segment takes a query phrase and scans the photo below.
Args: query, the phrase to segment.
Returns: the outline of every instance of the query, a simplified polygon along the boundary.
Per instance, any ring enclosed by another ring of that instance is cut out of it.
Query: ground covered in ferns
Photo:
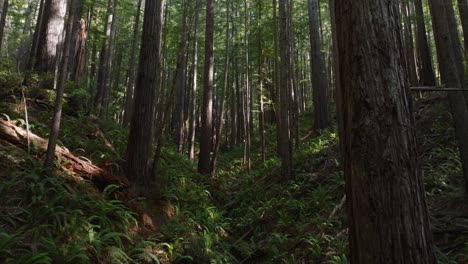
[[[58,159],[53,173],[41,170],[44,152],[33,140],[28,153],[27,144],[14,144],[5,137],[0,138],[0,263],[337,263],[346,263],[347,239],[343,174],[339,165],[338,140],[336,133],[325,130],[319,135],[305,139],[301,147],[295,150],[294,165],[295,179],[287,182],[280,181],[278,160],[275,156],[275,144],[273,140],[267,142],[265,163],[263,162],[259,143],[254,141],[250,174],[243,168],[243,148],[223,150],[219,162],[218,176],[214,179],[198,175],[194,164],[178,154],[169,145],[162,149],[159,171],[167,185],[162,200],[156,201],[135,197],[124,184],[100,185],[85,175],[69,173],[70,161]],[[434,236],[438,247],[437,255],[440,263],[468,263],[468,209],[463,199],[463,181],[450,118],[444,98],[435,93],[415,102],[415,108],[427,195],[429,203]],[[87,108],[82,104],[91,96],[86,92],[78,89],[67,96],[59,144],[84,161],[91,162],[110,174],[121,178],[127,131],[110,121],[98,119],[78,110]],[[22,91],[25,92],[31,132],[46,139],[51,121],[53,91],[42,89],[50,84],[46,77],[34,77],[27,87],[21,87],[23,77],[4,70],[0,72],[0,113],[3,119],[22,129],[26,128]],[[305,115],[302,120],[303,135],[309,134],[311,115]],[[273,127],[268,132],[267,138],[275,138]]]

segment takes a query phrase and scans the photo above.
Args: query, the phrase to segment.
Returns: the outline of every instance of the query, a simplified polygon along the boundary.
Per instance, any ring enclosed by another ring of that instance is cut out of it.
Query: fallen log
[[[93,164],[88,160],[73,155],[70,151],[57,145],[55,155],[59,160],[64,161],[60,165],[62,169],[72,175],[91,180],[94,184],[100,188],[102,188],[110,184],[117,184],[123,186],[128,186],[128,181],[125,177],[112,175],[108,173],[103,169]],[[27,142],[28,132],[24,129],[8,121],[0,120],[0,138],[7,141],[12,144],[20,147],[27,150]],[[47,140],[40,137],[30,132],[29,131],[29,136],[31,143],[41,150],[45,152],[47,148]]]

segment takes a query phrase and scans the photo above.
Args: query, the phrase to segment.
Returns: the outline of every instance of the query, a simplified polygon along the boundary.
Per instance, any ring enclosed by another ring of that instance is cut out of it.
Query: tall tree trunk
[[[409,73],[410,86],[417,86],[418,82],[414,52],[414,46],[412,26],[410,18],[411,14],[409,8],[408,0],[403,0],[400,5],[401,7],[401,12],[403,19],[404,29],[403,27],[405,44],[404,47],[406,55],[405,57],[406,59],[407,70]]]
[[[187,53],[189,29],[187,18],[188,14],[189,6],[189,1],[184,1],[183,5],[182,24],[182,31],[181,40],[179,48],[178,55],[175,78],[174,82],[176,91],[176,101],[173,114],[175,123],[175,139],[177,146],[178,152],[182,154],[184,145],[184,141],[185,111],[186,78],[187,72]]]
[[[79,41],[83,38],[82,32],[83,33],[83,31],[86,27],[85,21],[81,17],[83,12],[84,4],[84,0],[74,0],[74,5],[72,8],[72,12],[75,14],[73,24],[71,45],[70,49],[69,64],[68,68],[69,70],[69,75],[71,80],[76,81],[75,74],[74,74],[79,66],[78,61],[78,57],[77,55],[81,44],[83,43]]]
[[[244,0],[244,23],[245,29],[244,33],[245,43],[245,70],[246,68],[245,77],[245,122],[245,126],[244,151],[244,163],[247,169],[250,173],[251,165],[251,160],[250,156],[252,126],[252,110],[251,97],[250,72],[249,42],[249,31],[248,8],[248,4],[247,0]]]
[[[100,64],[98,73],[97,86],[97,93],[95,97],[95,106],[96,112],[99,115],[103,114],[103,109],[106,110],[106,98],[109,92],[110,86],[109,81],[108,83],[111,67],[112,40],[113,32],[114,19],[115,7],[115,0],[108,0],[107,12],[107,16],[106,23],[104,28],[106,37],[100,55]]]
[[[64,25],[64,19],[67,7],[66,1],[60,0],[45,0],[42,19],[38,38],[37,53],[31,55],[35,57],[35,65],[34,69],[39,72],[53,73],[56,68],[56,64],[58,56],[58,48],[61,44],[61,37]]]
[[[281,169],[283,180],[289,180],[292,176],[292,145],[290,131],[290,113],[291,83],[290,62],[291,58],[290,49],[290,38],[289,29],[290,13],[289,4],[290,0],[279,0],[279,19],[280,33],[279,42],[281,63],[279,68],[280,72],[280,82],[279,92],[280,96],[279,100],[280,106],[280,147]]]
[[[328,109],[328,85],[327,72],[321,48],[321,37],[319,29],[318,8],[318,4],[317,0],[308,0],[309,14],[309,24],[311,48],[311,54],[312,86],[314,91],[313,95],[314,109],[314,130],[322,130],[327,128],[330,126]]]
[[[430,5],[433,22],[440,71],[443,84],[450,87],[463,87],[463,83],[461,77],[464,74],[459,72],[461,69],[459,65],[462,64],[462,60],[460,46],[458,43],[458,38],[454,32],[457,29],[450,29],[451,23],[455,18],[454,16],[449,17],[449,15],[454,13],[446,10],[453,6],[447,6],[447,2],[443,0],[430,0]],[[468,132],[468,110],[464,98],[463,92],[448,92],[448,98],[454,122],[456,137],[458,142],[460,154],[460,158],[463,169],[463,173],[465,181],[465,190],[468,196],[468,142],[467,138]]]
[[[258,70],[257,75],[258,73],[259,91],[259,127],[260,137],[262,152],[262,162],[264,163],[266,160],[266,153],[265,144],[266,146],[265,137],[265,122],[264,99],[264,86],[263,88],[264,83],[263,68],[264,64],[263,51],[263,43],[262,18],[262,2],[261,0],[257,2],[258,6],[258,19],[257,23],[258,33],[258,50],[259,54],[258,65]]]
[[[337,29],[336,25],[337,21],[336,16],[336,0],[329,0],[331,25],[333,48],[333,63],[335,68],[334,83],[335,94],[334,98],[336,107],[337,117],[337,126],[338,130],[340,147],[341,153],[344,153],[344,140],[343,108],[342,110],[343,102],[342,94],[340,91],[341,82],[340,79],[340,73],[341,69],[340,69],[338,45],[337,34]],[[343,156],[340,157],[343,159]]]
[[[150,172],[151,160],[151,155],[153,147],[154,107],[157,88],[160,82],[161,64],[161,45],[162,23],[164,0],[145,1],[145,9],[138,74],[135,92],[134,114],[131,121],[129,138],[127,148],[127,176],[137,189],[141,190],[148,195],[153,184]]]
[[[2,43],[4,32],[5,25],[6,23],[6,19],[8,11],[9,4],[9,0],[4,0],[0,16],[0,52],[2,48]]]
[[[195,156],[196,127],[197,121],[197,90],[198,68],[198,35],[199,15],[201,7],[201,0],[196,0],[194,26],[194,36],[193,40],[194,44],[193,51],[192,65],[193,69],[192,69],[191,98],[189,109],[189,136],[188,134],[189,144],[188,155],[190,160],[194,160]]]
[[[89,31],[89,26],[88,21],[82,19],[77,23],[79,23],[78,38],[76,41],[76,51],[73,55],[74,57],[74,61],[75,65],[73,66],[73,70],[71,73],[71,79],[77,83],[81,83],[83,79],[85,72],[86,68],[87,52],[88,37]]]
[[[230,29],[229,21],[230,17],[230,6],[229,1],[226,1],[226,25],[225,54],[224,71],[224,75],[223,86],[220,101],[220,105],[218,113],[218,117],[216,123],[216,129],[215,144],[213,150],[213,157],[211,161],[211,171],[210,173],[212,177],[216,177],[216,170],[217,160],[221,143],[221,137],[222,133],[224,116],[225,112],[225,105],[226,95],[229,79],[229,57]]]
[[[341,0],[336,2],[337,34],[340,65],[340,80],[342,84],[339,89],[343,102],[339,109],[343,109],[342,121],[344,125],[344,164],[349,225],[350,263],[370,264],[419,263],[436,263],[433,246],[418,154],[407,79],[403,66],[404,59],[399,16],[399,0]]]
[[[45,0],[39,0],[39,10],[35,27],[35,30],[33,36],[31,50],[29,54],[28,62],[26,68],[29,72],[33,71],[37,59],[37,55],[39,46],[39,40],[42,29],[44,16],[44,10]]]
[[[210,172],[210,167],[212,144],[212,136],[211,138],[212,126],[213,90],[214,68],[214,0],[207,0],[206,5],[206,19],[205,42],[205,65],[204,82],[203,105],[201,109],[201,118],[200,143],[200,147],[198,168],[198,172],[207,176]]]
[[[281,87],[280,81],[279,58],[279,43],[278,28],[279,26],[277,12],[277,0],[272,0],[273,8],[273,25],[274,47],[274,78],[273,76],[274,84],[273,95],[272,97],[274,109],[275,118],[276,122],[275,121],[277,132],[278,130],[277,137],[277,153],[281,158],[281,144],[282,142],[281,137],[281,133],[278,131],[281,131],[280,103],[280,85]]]
[[[452,49],[454,53],[455,59],[455,64],[457,68],[458,73],[461,85],[456,87],[465,87],[465,71],[463,61],[461,58],[463,58],[463,55],[461,46],[461,42],[459,37],[458,26],[456,19],[452,0],[444,0],[446,6],[445,10],[449,29],[451,35],[451,39]],[[437,36],[434,37],[437,38]]]
[[[423,8],[422,4],[422,0],[414,0],[416,20],[417,26],[416,42],[417,46],[417,61],[419,81],[419,85],[426,86],[435,86],[436,82],[432,63],[432,59],[426,33],[426,29]]]
[[[134,24],[133,33],[133,37],[131,54],[129,67],[128,72],[128,81],[126,89],[125,105],[124,118],[124,126],[129,127],[133,113],[134,92],[135,86],[135,70],[137,63],[137,50],[138,42],[139,30],[141,11],[142,0],[138,0],[137,8],[137,12]]]
[[[462,27],[463,31],[464,38],[464,42],[465,56],[468,57],[468,0],[458,0],[458,5],[461,22]],[[421,0],[417,0],[415,1],[419,1]]]
[[[71,44],[74,15],[71,8],[69,8],[69,15],[67,21],[65,42],[64,44],[62,60],[61,59],[60,67],[55,104],[54,115],[52,127],[48,142],[46,157],[44,167],[48,168],[52,168],[55,156],[55,151],[59,133],[60,126],[62,113],[63,97],[66,79],[67,79],[67,69],[69,57],[69,52]],[[69,0],[69,4],[72,5],[75,0]]]

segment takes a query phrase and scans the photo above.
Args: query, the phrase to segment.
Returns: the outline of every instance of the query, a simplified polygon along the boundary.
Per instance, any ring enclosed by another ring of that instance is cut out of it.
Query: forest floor
[[[248,173],[243,163],[243,147],[222,150],[217,177],[213,179],[199,176],[193,163],[175,152],[170,145],[162,149],[158,172],[166,182],[163,199],[157,202],[132,196],[122,175],[123,157],[128,132],[114,123],[77,112],[79,94],[67,95],[59,146],[79,161],[65,155],[58,159],[53,172],[42,170],[44,150],[38,140],[32,140],[29,147],[23,134],[18,132],[26,129],[24,102],[21,95],[21,76],[0,74],[0,113],[8,125],[14,126],[21,142],[15,141],[0,128],[0,263],[150,263],[159,261],[163,263],[346,263],[347,237],[343,173],[339,164],[338,138],[335,132],[326,131],[305,141],[294,153],[294,180],[283,182],[279,176],[279,162],[275,154],[275,140],[267,140],[266,158],[263,162],[259,142],[255,141],[252,147],[252,169]],[[416,101],[415,109],[425,183],[434,237],[438,248],[437,252],[439,263],[468,263],[468,211],[463,192],[463,180],[451,123],[451,118],[444,98],[434,94]],[[39,78],[37,83],[24,88],[29,116],[30,131],[40,138],[46,138],[51,120],[53,92],[40,87],[44,85]],[[93,176],[80,170],[81,162],[89,166],[90,162],[103,172]],[[311,115],[305,115],[302,120],[302,132],[305,136],[311,128]],[[267,132],[267,138],[275,138],[274,127]]]

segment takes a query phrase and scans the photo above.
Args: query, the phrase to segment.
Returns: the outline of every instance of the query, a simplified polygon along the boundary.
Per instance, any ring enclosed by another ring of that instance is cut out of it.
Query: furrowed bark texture
[[[339,59],[340,86],[339,91],[343,100],[341,107],[343,124],[344,163],[349,224],[350,259],[352,263],[366,264],[427,263],[436,263],[433,247],[417,151],[417,145],[409,99],[408,81],[404,69],[404,61],[399,14],[399,0],[341,0],[336,2],[336,19]]]

